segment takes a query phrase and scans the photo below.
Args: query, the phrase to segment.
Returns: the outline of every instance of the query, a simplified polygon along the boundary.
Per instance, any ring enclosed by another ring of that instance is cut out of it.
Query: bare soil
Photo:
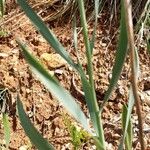
[[[73,149],[68,131],[65,125],[63,116],[67,113],[62,106],[48,91],[38,80],[32,72],[23,57],[15,39],[18,38],[27,43],[31,51],[39,60],[43,62],[41,59],[42,54],[46,53],[51,54],[55,53],[54,51],[36,30],[32,25],[28,19],[22,12],[18,6],[12,1],[8,1],[7,13],[0,22],[0,27],[8,31],[5,37],[1,35],[0,40],[0,84],[9,89],[14,106],[15,108],[16,96],[19,88],[19,94],[24,106],[24,108],[29,117],[39,132],[53,144],[57,150],[69,150]],[[118,36],[118,21],[113,21],[109,31],[110,24],[108,20],[109,16],[106,11],[103,11],[99,18],[96,41],[94,49],[93,66],[94,64],[94,77],[97,96],[100,105],[103,100],[104,95],[108,87],[112,69],[114,62]],[[126,104],[128,100],[128,93],[130,84],[129,82],[130,76],[129,59],[127,58],[126,63],[116,88],[103,112],[103,122],[106,141],[108,150],[117,149],[122,132],[121,127],[121,112],[123,104]],[[139,44],[139,51],[141,74],[139,80],[139,92],[142,103],[142,110],[144,125],[144,136],[147,147],[150,150],[150,105],[146,102],[150,100],[150,69],[149,71],[150,58],[147,52],[145,44]],[[49,64],[54,62],[44,62],[46,68],[57,77],[63,87],[70,91],[87,115],[89,115],[85,104],[79,77],[69,65],[65,64],[51,68]],[[10,114],[9,117],[12,129],[11,130],[11,140],[9,150],[15,150],[36,149],[30,142],[28,138],[25,134],[20,124],[17,114]],[[60,23],[60,20],[46,23],[54,32],[60,41],[70,54],[72,58],[76,61],[76,55],[73,44],[72,24],[70,22],[66,23]],[[133,119],[133,127],[134,133],[133,146],[135,150],[139,150],[139,140],[137,135],[138,131],[137,124],[137,118],[134,107],[132,119]],[[79,55],[81,59],[83,67],[86,68],[85,49],[81,32],[78,37]],[[81,145],[81,149],[86,149],[90,150],[95,149],[90,140]],[[3,126],[1,123],[0,128],[0,145],[4,144]],[[89,33],[92,34],[93,28],[93,20],[88,23]]]

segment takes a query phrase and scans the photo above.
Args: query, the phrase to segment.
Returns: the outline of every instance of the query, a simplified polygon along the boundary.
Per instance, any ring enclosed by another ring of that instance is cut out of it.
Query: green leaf
[[[99,139],[97,142],[99,142],[98,147],[102,149],[103,150],[105,146],[104,143],[104,136],[102,124],[101,117],[99,114],[99,108],[97,103],[95,103],[96,99],[96,97],[95,93],[91,92],[93,90],[87,79],[85,74],[83,70],[82,69],[79,59],[78,60],[79,68],[79,72],[81,79],[82,84],[84,93],[85,95],[86,104],[87,104],[90,115],[94,128]],[[76,35],[75,36],[76,38]]]
[[[101,114],[99,114],[99,108],[97,103],[95,103],[94,99],[96,99],[96,94],[95,96],[93,92],[90,91],[92,91],[92,87],[91,86],[87,80],[84,75],[81,74],[81,79],[83,87],[83,89],[85,94],[85,98],[88,108],[92,122],[97,135],[99,140],[96,142],[100,143],[98,144],[101,150],[104,150],[105,148],[104,132],[103,129],[101,117]]]
[[[78,36],[76,23],[76,19],[74,16],[73,21],[73,36],[74,46],[76,54],[77,60],[77,64],[79,65],[80,71],[82,67],[79,55],[78,44]],[[78,72],[80,73],[79,69]],[[84,74],[85,76],[85,73]]]
[[[132,91],[132,85],[130,88],[129,94],[129,98],[128,107],[127,109],[124,105],[123,109],[122,118],[123,132],[123,136],[120,143],[119,148],[119,150],[123,150],[123,144],[125,140],[126,149],[128,150],[131,150],[132,148],[132,139],[133,135],[132,131],[131,116],[132,111],[135,99],[134,101],[133,89]],[[135,57],[134,63],[134,67],[136,72],[135,78],[138,78],[139,76],[140,69],[139,68],[139,59],[137,50],[135,47],[134,51]]]
[[[92,137],[96,146],[97,150],[106,150],[106,148],[104,148],[100,142],[99,138],[95,136]]]
[[[122,117],[122,124],[124,132],[125,132],[126,129],[125,141],[126,149],[127,150],[131,150],[132,148],[132,139],[133,135],[132,130],[131,115],[128,119],[130,120],[127,120],[128,110],[128,109],[126,105],[123,106]]]
[[[22,52],[26,60],[29,64],[33,72],[45,86],[59,101],[59,102],[63,104],[63,105],[74,118],[81,123],[85,130],[86,130],[91,133],[89,125],[87,122],[87,119],[85,115],[82,111],[79,106],[76,102],[74,98],[69,94],[69,92],[59,85],[58,81],[48,73],[46,69],[44,69],[42,65],[38,62],[38,60],[31,55],[28,51],[27,47],[22,43],[18,40],[17,41],[22,50]]]
[[[136,71],[135,79],[136,78],[138,80],[140,74],[138,73],[140,73],[139,60],[138,51],[136,47],[134,50],[135,57],[134,66],[134,67]]]
[[[127,47],[128,41],[127,36],[127,32],[125,20],[125,12],[124,7],[122,2],[121,9],[121,20],[120,24],[121,22],[120,32],[119,43],[118,48],[116,54],[115,62],[112,72],[112,78],[111,78],[109,86],[104,98],[103,105],[102,103],[101,109],[102,109],[105,103],[106,103],[110,96],[113,90],[116,85],[122,70],[124,63],[127,53]]]
[[[47,142],[47,140],[42,137],[42,136],[33,125],[28,117],[25,112],[23,108],[23,106],[19,98],[19,96],[17,96],[17,108],[20,121],[22,126],[25,131],[26,135],[30,138],[31,142],[36,146],[38,150],[54,150],[54,147],[50,144]]]
[[[127,111],[126,108],[123,108],[122,118],[123,132],[123,138],[122,136],[121,141],[119,146],[119,150],[123,150],[123,144],[126,139],[126,146],[128,147],[132,147],[132,135],[133,137],[131,122],[131,115],[134,103],[134,98],[133,94],[132,87],[130,88],[129,97],[129,101]]]
[[[74,43],[74,47],[76,51],[77,54],[78,48],[78,39],[77,38],[78,36],[76,22],[76,18],[74,16],[73,21],[73,37]]]
[[[99,0],[95,0],[94,3],[94,8],[95,18],[94,29],[91,40],[90,41],[91,53],[93,53],[93,50],[96,37],[96,32],[98,17],[99,7],[101,2]]]
[[[93,72],[92,59],[92,52],[90,43],[88,33],[88,31],[86,17],[84,5],[84,1],[80,0],[78,0],[78,5],[80,13],[81,24],[83,29],[82,29],[84,41],[85,46],[86,50],[87,67],[87,73],[89,76],[89,81],[92,86],[93,90],[90,92],[94,92],[95,91],[94,88]]]
[[[147,37],[147,49],[149,55],[150,53],[150,38],[148,39]]]
[[[6,148],[7,150],[10,142],[10,127],[8,115],[5,113],[1,114],[3,115],[2,119],[3,121],[4,129],[4,133],[6,144]]]
[[[1,15],[3,18],[3,16],[5,12],[5,0],[0,0],[0,9]]]
[[[81,24],[83,28],[83,33],[84,41],[86,49],[87,67],[87,73],[89,77],[89,81],[83,73],[84,72],[80,71],[81,80],[82,82],[83,90],[85,94],[85,97],[86,101],[90,114],[91,119],[97,136],[99,140],[99,145],[100,145],[102,150],[105,149],[105,143],[103,130],[101,118],[101,115],[99,115],[99,108],[96,97],[94,82],[93,77],[93,72],[92,55],[92,49],[94,45],[95,35],[94,35],[92,40],[90,44],[88,33],[87,23],[86,18],[84,5],[84,1],[82,0],[78,0],[78,4],[80,13]],[[98,5],[95,9],[96,13],[97,13],[98,9]],[[96,5],[98,1],[95,1],[95,3]],[[96,28],[95,26],[95,30],[96,32]],[[95,17],[97,17],[96,15]]]
[[[18,3],[22,8],[27,16],[33,23],[36,27],[37,29],[49,44],[53,47],[55,51],[63,57],[70,65],[76,69],[77,69],[77,67],[75,63],[73,61],[69,55],[69,54],[58,40],[57,38],[50,29],[48,29],[44,22],[42,20],[32,9],[27,3],[25,0],[17,0]]]

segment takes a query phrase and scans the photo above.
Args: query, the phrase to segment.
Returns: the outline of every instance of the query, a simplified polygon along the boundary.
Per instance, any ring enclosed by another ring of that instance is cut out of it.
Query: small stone
[[[7,53],[0,53],[0,57],[5,58],[9,56]]]
[[[19,150],[28,150],[29,147],[26,145],[24,145],[20,147]]]
[[[49,67],[54,69],[55,68],[59,68],[63,66],[65,66],[66,62],[59,54],[51,53],[52,54],[47,53],[43,53],[40,58],[41,58],[44,63]]]
[[[59,69],[57,69],[53,72],[56,74],[61,75],[63,74],[63,70]]]

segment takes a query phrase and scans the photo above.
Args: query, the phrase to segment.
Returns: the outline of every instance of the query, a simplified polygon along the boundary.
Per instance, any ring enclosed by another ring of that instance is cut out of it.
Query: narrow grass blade
[[[133,109],[134,102],[134,98],[133,94],[132,87],[130,88],[129,97],[129,101],[127,111],[125,109],[122,115],[124,116],[122,116],[123,132],[123,138],[122,136],[121,140],[118,150],[123,150],[123,144],[126,138],[127,140],[128,138],[128,146],[132,146],[132,135],[133,137],[130,123],[132,109]]]
[[[120,143],[119,148],[119,150],[123,150],[123,144],[125,140],[125,144],[127,148],[131,148],[132,146],[132,139],[133,135],[132,131],[131,127],[132,129],[130,122],[132,121],[130,121],[132,109],[134,104],[134,97],[133,93],[132,86],[130,88],[129,95],[129,99],[127,111],[126,111],[124,107],[124,113],[126,114],[121,114],[124,116],[122,116],[123,132],[123,136]],[[135,58],[134,65],[136,72],[136,78],[140,77],[139,76],[140,69],[139,68],[139,59],[137,50],[135,47]]]
[[[84,6],[84,1],[80,0],[78,0],[78,5],[80,13],[81,23],[81,24],[83,28],[82,30],[83,30],[84,41],[86,49],[86,53],[87,57],[91,56],[91,52],[89,39],[87,25],[86,17],[85,12],[86,12]]]
[[[109,86],[104,98],[103,105],[102,103],[101,109],[102,109],[105,103],[106,103],[110,96],[113,90],[116,85],[122,70],[124,63],[127,53],[127,46],[128,42],[127,35],[127,31],[125,23],[125,12],[123,4],[121,6],[121,20],[120,24],[121,24],[120,30],[120,34],[118,48],[116,54],[115,62],[112,72],[112,78],[111,78]]]
[[[87,67],[87,73],[89,76],[89,80],[80,72],[81,79],[84,93],[85,93],[85,97],[86,101],[90,114],[91,119],[96,132],[96,134],[98,137],[99,142],[102,148],[100,149],[105,149],[105,144],[103,130],[101,119],[101,116],[99,114],[99,107],[97,102],[95,90],[93,76],[93,71],[92,56],[92,52],[91,48],[92,48],[94,44],[90,43],[88,35],[87,23],[86,18],[84,5],[84,1],[82,0],[78,0],[79,11],[80,11],[81,24],[83,28],[83,33],[84,41],[86,49]]]
[[[17,108],[20,121],[23,128],[26,134],[30,139],[32,143],[36,146],[38,150],[54,150],[54,147],[50,144],[47,142],[47,140],[42,137],[42,136],[33,125],[28,117],[25,112],[23,108],[23,106],[19,98],[19,95],[17,98]]]
[[[74,47],[76,52],[77,62],[80,67],[81,68],[82,67],[79,55],[78,46],[78,38],[77,40],[78,36],[76,23],[76,19],[74,16],[73,21],[73,33]],[[80,73],[80,72],[79,71],[79,73]],[[80,70],[81,70],[81,69],[80,69]]]
[[[105,148],[104,132],[103,129],[101,118],[101,114],[99,114],[99,109],[98,104],[94,101],[96,101],[96,96],[92,91],[91,93],[92,89],[92,88],[88,81],[82,73],[81,74],[81,79],[83,87],[84,92],[85,94],[85,98],[88,108],[90,115],[94,128],[96,132],[97,138],[98,136],[98,141],[97,141],[100,148],[101,146],[101,150],[104,150]]]
[[[140,74],[139,60],[138,51],[136,47],[134,51],[135,51],[135,57],[134,66],[136,71],[136,75],[135,75],[137,79],[139,78]]]
[[[126,130],[125,143],[126,150],[131,150],[132,148],[132,139],[133,135],[132,130],[131,115],[128,119],[130,120],[127,120],[128,109],[126,105],[123,106],[122,115],[122,123],[123,131],[125,131]]]
[[[79,106],[74,99],[69,93],[69,92],[64,89],[64,88],[60,86],[57,80],[48,73],[46,69],[44,69],[42,65],[38,62],[38,60],[31,55],[28,51],[27,47],[22,43],[18,40],[17,41],[22,50],[22,52],[26,60],[29,64],[33,72],[45,86],[63,105],[74,118],[81,123],[85,130],[89,131],[91,134],[89,126],[87,122],[87,119],[85,115],[82,111]]]
[[[4,127],[4,135],[6,143],[6,149],[8,149],[10,141],[10,128],[9,119],[7,114],[3,113],[2,116],[3,123]]]
[[[86,103],[88,107],[88,108],[91,118],[94,128],[98,137],[99,134],[99,138],[96,141],[97,147],[101,149],[105,149],[103,148],[105,147],[103,143],[104,143],[104,136],[102,124],[101,119],[99,115],[99,108],[97,104],[98,103],[95,103],[93,99],[96,99],[96,95],[93,95],[92,90],[92,88],[89,83],[83,70],[82,69],[80,62],[79,57],[76,59],[78,59],[79,69],[81,71],[79,71],[81,78],[82,83],[85,96]],[[74,22],[74,36],[75,48],[77,53],[77,57],[78,56],[77,45],[77,34],[75,26],[76,27],[75,23]],[[101,134],[98,132],[101,131]]]
[[[74,43],[74,47],[76,51],[77,54],[78,48],[78,41],[77,36],[78,38],[77,29],[76,22],[76,18],[74,16],[73,21],[73,35]]]
[[[96,37],[96,31],[97,25],[98,15],[100,4],[101,2],[99,0],[95,0],[94,2],[94,6],[95,18],[94,29],[93,33],[92,38],[90,41],[91,51],[92,54],[93,52],[93,50]]]
[[[105,146],[104,148],[103,146],[100,142],[99,138],[95,136],[92,137],[96,146],[96,149],[99,150],[106,150]]]
[[[150,38],[148,39],[147,40],[147,49],[149,55],[150,53]]]
[[[0,9],[1,15],[3,18],[3,16],[5,12],[5,0],[0,0]]]
[[[93,71],[92,60],[92,54],[91,47],[89,39],[88,32],[86,17],[85,13],[84,2],[83,0],[78,0],[78,5],[80,13],[81,25],[83,29],[82,30],[83,32],[84,42],[86,50],[87,66],[87,73],[89,76],[89,81],[92,86],[93,89],[92,92],[96,91],[94,89]]]
[[[75,68],[77,67],[76,65],[73,61],[69,55],[69,54],[58,40],[57,38],[50,29],[48,29],[44,22],[42,20],[32,9],[27,3],[26,0],[17,0],[18,3],[22,8],[27,16],[33,23],[41,34],[54,49],[57,53],[61,55],[71,66]]]

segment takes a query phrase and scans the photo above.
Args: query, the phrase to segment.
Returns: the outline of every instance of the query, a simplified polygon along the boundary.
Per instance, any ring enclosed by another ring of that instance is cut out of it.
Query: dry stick
[[[144,140],[143,131],[143,122],[141,112],[141,106],[139,97],[138,92],[137,82],[136,71],[134,61],[135,63],[135,59],[134,42],[134,34],[133,30],[132,13],[132,8],[130,0],[124,0],[124,4],[126,13],[125,14],[126,24],[128,35],[128,39],[130,52],[131,66],[131,72],[132,70],[131,79],[132,85],[134,98],[135,98],[136,111],[138,116],[139,135],[140,142],[141,146],[141,150],[145,150]]]

